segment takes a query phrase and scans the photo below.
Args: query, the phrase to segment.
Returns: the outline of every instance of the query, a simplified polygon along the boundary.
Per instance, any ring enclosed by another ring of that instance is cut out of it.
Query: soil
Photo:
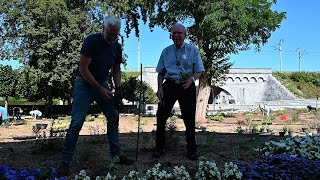
[[[104,118],[99,116],[92,121],[86,121],[81,131],[77,147],[77,151],[71,169],[72,178],[81,170],[85,170],[92,178],[99,175],[105,175],[109,172],[119,178],[127,174],[132,170],[138,169],[142,171],[151,168],[157,163],[161,163],[163,167],[170,170],[175,166],[185,166],[192,175],[197,169],[199,161],[191,161],[184,156],[186,155],[184,127],[183,120],[178,118],[175,124],[177,128],[172,134],[167,132],[166,151],[165,155],[158,159],[153,159],[152,154],[155,143],[156,117],[140,117],[140,129],[138,134],[138,117],[131,115],[121,115],[119,127],[120,132],[119,137],[123,152],[128,157],[136,160],[135,165],[128,166],[120,165],[110,167],[109,147],[106,139],[104,135],[106,131]],[[298,121],[293,122],[294,114],[299,110],[288,110],[286,111],[270,113],[275,118],[269,128],[273,131],[254,134],[248,131],[250,122],[248,119],[252,120],[250,124],[261,124],[263,118],[260,112],[228,114],[222,122],[210,120],[204,124],[205,130],[201,129],[197,130],[196,137],[199,155],[207,159],[214,160],[220,169],[225,163],[234,160],[253,161],[261,158],[252,150],[267,141],[280,139],[279,133],[285,124],[295,127],[296,135],[301,136],[306,134],[301,131],[302,127],[313,125],[319,121],[319,117],[312,113],[305,110],[300,110]],[[49,130],[53,120],[44,119],[42,120],[34,120],[30,117],[23,120],[24,124],[18,125],[20,121],[11,121],[10,124],[3,123],[0,127],[0,165],[12,165],[12,167],[18,169],[22,167],[30,169],[38,168],[45,163],[56,168],[59,163],[63,141],[63,137],[46,138],[50,135]],[[35,134],[32,129],[33,125],[42,123],[48,124],[47,128],[39,133],[39,139],[34,139]],[[242,130],[248,130],[243,133],[238,133],[236,128],[241,125]],[[62,120],[58,121],[67,124],[71,121]],[[281,116],[285,116],[287,120],[281,120]]]

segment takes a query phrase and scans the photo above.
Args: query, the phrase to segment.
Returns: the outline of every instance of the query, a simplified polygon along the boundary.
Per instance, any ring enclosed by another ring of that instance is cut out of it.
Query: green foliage
[[[131,102],[138,101],[140,100],[140,94],[141,96],[141,100],[145,102],[148,103],[152,104],[156,103],[157,99],[155,94],[153,90],[147,83],[144,82],[140,83],[142,82],[135,77],[131,76],[122,84],[123,90],[124,98]]]
[[[32,97],[46,100],[48,104],[52,104],[52,98],[70,99],[73,90],[74,71],[78,63],[80,45],[86,35],[100,31],[99,25],[105,13],[119,15],[125,20],[125,32],[128,37],[132,29],[136,30],[134,35],[139,36],[139,18],[145,23],[149,22],[151,31],[156,25],[168,30],[176,21],[189,23],[188,33],[190,41],[199,47],[206,71],[199,81],[207,82],[209,77],[211,85],[220,82],[223,76],[232,65],[229,61],[228,54],[235,54],[241,51],[249,49],[252,44],[259,50],[261,45],[265,44],[270,37],[272,32],[276,30],[285,17],[285,13],[271,10],[271,6],[277,1],[261,0],[257,1],[235,0],[222,0],[214,1],[200,0],[196,2],[188,0],[177,1],[114,1],[110,0],[102,1],[73,1],[55,0],[51,1],[43,0],[14,0],[8,1],[0,0],[1,24],[0,59],[17,59],[33,68],[37,71],[37,79],[31,85],[37,85],[39,89],[31,88],[30,92],[39,93]],[[28,95],[29,89],[25,88],[19,94]]]
[[[94,121],[95,117],[96,116],[91,115],[87,115],[85,119],[85,121]]]
[[[283,132],[287,132],[289,130],[289,126],[288,125],[284,125],[282,128],[282,129]]]
[[[262,124],[265,125],[272,124],[273,119],[266,117],[264,117],[262,121]]]
[[[0,97],[4,97],[7,98],[10,96],[15,96],[16,84],[18,79],[17,72],[14,70],[13,70],[11,66],[7,65],[1,65],[0,63]]]
[[[282,110],[276,110],[274,113],[275,116],[285,115],[287,111],[288,110],[284,109]]]
[[[259,125],[257,124],[252,124],[252,128],[251,126],[252,133],[258,133],[259,131]]]
[[[320,73],[318,72],[295,72],[285,73],[275,72],[277,73],[273,73],[273,76],[277,78],[283,85],[287,87],[287,89],[298,97],[303,98],[315,98],[320,95]]]
[[[221,113],[220,113],[215,114],[217,115],[211,116],[206,117],[210,120],[212,120],[216,121],[223,122],[224,118],[223,114],[222,116]]]
[[[45,0],[21,1],[14,0],[12,1],[1,1],[1,11],[3,20],[1,24],[2,31],[0,33],[2,38],[0,45],[6,44],[9,46],[1,46],[0,59],[18,59],[22,63],[29,66],[22,76],[20,84],[21,90],[19,94],[24,95],[28,98],[32,97],[38,100],[45,98],[50,104],[52,97],[59,97],[70,100],[73,86],[74,74],[79,58],[79,54],[80,46],[85,36],[91,33],[100,31],[98,22],[103,18],[89,15],[95,13],[83,2],[78,2],[59,0],[49,1]]]
[[[69,123],[67,123],[62,120],[55,120],[54,122],[53,120],[52,126],[53,127],[51,127],[53,131],[62,131],[67,130]]]
[[[205,67],[207,77],[212,77],[214,81],[219,81],[219,78],[233,65],[229,61],[228,55],[249,49],[251,44],[255,45],[256,49],[259,50],[261,45],[267,42],[270,37],[272,32],[276,30],[280,25],[281,21],[285,18],[285,13],[271,10],[271,6],[277,1],[259,0],[261,1],[229,0],[222,0],[214,1],[200,0],[196,2],[187,0],[183,0],[178,3],[171,1],[160,1],[156,2],[159,9],[151,19],[150,26],[157,25],[168,29],[176,22],[188,22],[190,25],[188,29],[188,34],[191,42],[199,46],[201,50],[201,54]]]
[[[166,148],[169,149],[176,149],[179,144],[180,140],[180,138],[177,134],[177,127],[176,123],[177,117],[175,116],[173,116],[167,121],[166,126],[166,131],[165,136]]]
[[[133,71],[123,72],[122,70],[123,77],[122,75],[122,79],[126,80],[130,77],[133,77],[138,78],[138,77],[140,74],[141,73],[137,71]]]
[[[294,111],[291,118],[291,121],[294,123],[299,121],[300,112],[298,111]]]

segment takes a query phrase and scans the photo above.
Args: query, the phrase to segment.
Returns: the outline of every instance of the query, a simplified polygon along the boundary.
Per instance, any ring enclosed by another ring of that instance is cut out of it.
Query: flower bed
[[[117,179],[129,180],[144,179],[190,179],[318,179],[320,176],[320,163],[319,156],[320,138],[319,134],[314,136],[310,136],[289,138],[278,141],[280,142],[270,141],[265,143],[264,147],[257,149],[256,150],[265,156],[260,160],[252,162],[235,161],[227,163],[221,171],[217,168],[216,163],[213,161],[203,159],[199,161],[199,166],[193,177],[184,166],[175,166],[172,170],[166,169],[161,167],[161,164],[157,164],[153,167],[145,172],[137,171],[132,171],[123,177],[117,178]],[[55,168],[45,165],[40,168],[32,170],[23,169],[19,170],[12,169],[10,166],[0,165],[0,180],[4,179],[15,180],[25,179],[29,180],[38,179],[61,180],[66,178],[55,178]],[[90,178],[83,169],[74,179],[90,179]],[[104,179],[109,180],[116,179],[116,177],[109,173],[105,176],[98,176],[94,179]]]
[[[264,147],[256,149],[257,152],[261,153],[261,155],[266,156],[274,155],[284,153],[296,156],[297,157],[301,157],[309,159],[320,159],[320,135],[308,136],[310,135],[303,137],[298,137],[288,138],[278,141],[280,142],[272,141],[266,142]]]
[[[285,154],[276,155],[265,157],[261,160],[251,163],[247,163],[239,161],[234,161],[240,169],[240,171],[243,175],[242,179],[257,179],[261,180],[274,179],[319,179],[316,177],[320,177],[320,160],[311,160],[304,158],[299,158],[291,155]]]

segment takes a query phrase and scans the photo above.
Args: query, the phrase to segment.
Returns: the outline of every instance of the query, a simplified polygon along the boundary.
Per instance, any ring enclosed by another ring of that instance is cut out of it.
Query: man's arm
[[[92,74],[89,70],[89,66],[90,64],[92,59],[85,56],[81,54],[80,57],[79,70],[84,79],[92,86],[96,88],[99,94],[103,96],[103,97],[107,99],[111,99],[112,98],[110,94],[111,94],[108,90],[102,87],[94,78]]]
[[[120,87],[121,85],[121,69],[120,64],[115,64],[113,67],[113,79],[115,86],[116,87]]]
[[[112,71],[113,75],[113,79],[115,87],[115,91],[114,95],[115,101],[114,100],[115,106],[115,108],[119,111],[123,109],[123,101],[122,103],[123,96],[123,92],[121,86],[121,71],[120,64],[115,64],[113,67]]]
[[[164,78],[164,75],[162,73],[158,73],[158,78],[157,79],[158,85],[158,89],[157,93],[156,93],[159,99],[161,100],[163,97],[163,90],[162,86]]]

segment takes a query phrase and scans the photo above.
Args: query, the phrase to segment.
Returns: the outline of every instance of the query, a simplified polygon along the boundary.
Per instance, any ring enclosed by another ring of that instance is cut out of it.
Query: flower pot
[[[281,131],[280,133],[279,131],[279,136],[282,137],[284,137],[285,133],[286,132]]]
[[[44,129],[46,129],[48,124],[36,124],[36,128],[39,130]]]
[[[295,135],[295,133],[291,131],[288,131],[289,137],[294,137]]]

